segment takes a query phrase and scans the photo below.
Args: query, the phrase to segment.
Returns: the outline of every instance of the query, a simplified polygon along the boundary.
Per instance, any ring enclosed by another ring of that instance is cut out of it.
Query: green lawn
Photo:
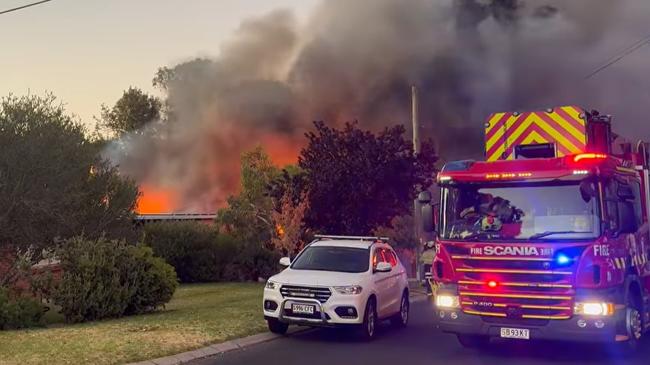
[[[47,328],[28,330],[0,332],[0,364],[117,364],[161,357],[260,332],[266,329],[261,310],[263,284],[206,284],[181,286],[165,310],[151,314],[76,325],[50,324]],[[48,315],[47,322],[57,322],[61,318],[55,315]]]

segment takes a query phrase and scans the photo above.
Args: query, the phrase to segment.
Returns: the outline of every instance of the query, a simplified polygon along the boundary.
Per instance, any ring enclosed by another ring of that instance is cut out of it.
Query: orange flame
[[[285,235],[285,231],[282,225],[277,224],[276,227],[276,231],[278,236],[281,238]]]
[[[138,200],[136,208],[136,213],[141,214],[152,214],[171,213],[175,211],[177,200],[176,195],[173,191],[147,185],[142,185],[140,188],[141,194]]]

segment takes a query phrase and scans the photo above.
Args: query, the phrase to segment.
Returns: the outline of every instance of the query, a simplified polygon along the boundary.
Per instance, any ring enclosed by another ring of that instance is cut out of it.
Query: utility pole
[[[419,125],[419,106],[418,89],[414,84],[411,88],[411,97],[413,137],[413,147],[414,155],[416,156],[420,153],[421,147]],[[420,218],[421,213],[419,210],[419,203],[416,197],[414,201],[414,211],[413,215],[414,227],[413,226],[416,240],[416,250],[415,254],[416,262],[416,277],[418,281],[422,281],[421,264],[422,245],[421,241]]]
[[[412,102],[412,113],[413,135],[413,143],[414,155],[419,155],[421,147],[419,125],[419,109],[418,90],[416,86],[411,86]]]

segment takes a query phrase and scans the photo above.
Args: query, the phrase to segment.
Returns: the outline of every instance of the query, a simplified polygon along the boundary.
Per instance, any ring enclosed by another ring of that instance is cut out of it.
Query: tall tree
[[[51,246],[57,238],[66,238],[84,233],[88,237],[99,237],[103,235],[116,238],[133,237],[132,213],[138,192],[136,184],[119,176],[115,169],[99,157],[100,145],[89,140],[82,125],[71,117],[52,95],[41,97],[32,95],[23,97],[8,96],[0,101],[0,248],[32,248],[38,256],[42,249]]]
[[[228,200],[228,207],[222,209],[218,212],[216,221],[221,230],[234,237],[242,247],[241,256],[237,258],[239,266],[254,280],[274,269],[275,263],[272,258],[271,245],[271,239],[274,233],[274,227],[271,215],[273,204],[272,198],[267,193],[267,187],[279,174],[279,169],[273,165],[269,157],[262,148],[258,147],[254,150],[243,154],[241,160],[241,181],[242,189],[239,195],[231,196]]]
[[[147,125],[152,122],[159,120],[161,117],[162,102],[157,98],[148,94],[137,88],[131,87],[123,93],[123,94],[113,107],[110,108],[102,104],[101,118],[98,123],[104,128],[107,129],[116,135],[121,136],[127,133],[139,133]]]
[[[409,213],[414,198],[419,190],[430,186],[433,182],[437,158],[430,142],[423,143],[419,156],[414,156],[411,143],[404,138],[405,128],[401,126],[387,128],[377,134],[359,129],[355,124],[348,123],[340,130],[328,127],[322,122],[315,122],[315,132],[307,133],[308,145],[300,152],[299,165],[305,171],[310,200],[310,208],[307,218],[307,223],[312,229],[328,234],[368,234],[378,227],[389,226],[393,217]]]

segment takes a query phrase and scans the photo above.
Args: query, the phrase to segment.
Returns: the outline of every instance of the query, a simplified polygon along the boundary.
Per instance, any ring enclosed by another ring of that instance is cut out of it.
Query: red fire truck
[[[438,175],[440,202],[433,205],[429,191],[421,194],[424,231],[435,232],[437,252],[431,268],[436,322],[440,329],[456,335],[464,347],[480,347],[495,337],[528,340],[545,339],[592,342],[601,341],[625,343],[623,349],[634,349],[642,335],[650,326],[649,157],[646,144],[623,142],[611,132],[611,117],[572,106],[522,113],[498,113],[491,115],[486,123],[486,161],[459,161],[447,163]]]

